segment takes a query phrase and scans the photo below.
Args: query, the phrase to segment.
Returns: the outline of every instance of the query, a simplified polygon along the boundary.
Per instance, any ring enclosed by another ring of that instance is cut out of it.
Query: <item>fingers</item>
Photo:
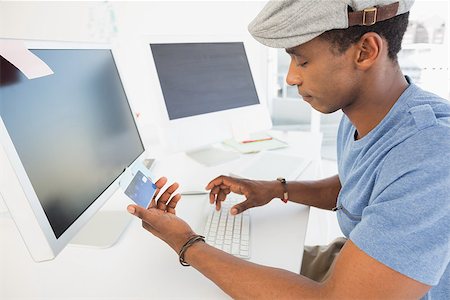
[[[155,184],[157,187],[157,188],[154,195],[152,201],[154,198],[155,200],[158,195],[162,187],[167,183],[168,179],[166,177],[162,177],[156,181]]]
[[[162,212],[154,208],[152,209],[145,209],[137,205],[128,205],[127,210],[128,212],[141,219],[142,221],[142,225],[145,229],[153,234],[157,234],[157,230],[151,225],[161,216],[158,212]]]
[[[162,177],[158,179],[155,183],[155,184],[158,188],[159,189],[160,189],[167,183],[168,179],[166,177]]]
[[[143,208],[137,205],[128,205],[127,207],[127,211],[132,214],[136,216],[142,220],[148,223],[152,223],[154,216],[153,210]]]
[[[178,189],[179,185],[179,184],[175,182],[167,188],[157,201],[157,208],[162,210],[165,211],[167,210],[167,204],[173,193]]]
[[[216,204],[216,210],[221,210],[221,202],[225,200],[228,194],[233,191],[239,194],[243,194],[242,187],[238,179],[232,177],[224,176],[223,175],[216,178],[209,183],[206,187],[207,190],[210,190],[209,198],[210,204]]]
[[[216,200],[216,196],[219,192],[220,191],[220,187],[219,186],[215,186],[217,187],[212,188],[210,193],[209,195],[210,203],[213,204]]]
[[[217,177],[208,183],[208,184],[205,189],[208,190],[210,190],[217,186],[219,186],[224,185],[229,187],[234,184],[236,184],[236,179],[232,177],[222,175],[218,177]]]
[[[166,177],[162,177],[156,181],[155,184],[157,188],[154,195],[148,208],[156,208],[170,213],[175,214],[175,208],[178,202],[181,198],[181,195],[177,194],[172,196],[179,186],[176,182],[172,184],[158,197],[162,189],[167,183],[168,179]]]
[[[155,196],[153,196],[151,201],[148,207],[149,208],[155,208],[156,206],[156,201]],[[156,196],[156,193],[155,194]]]
[[[246,200],[238,204],[237,204],[231,208],[230,212],[232,215],[236,215],[243,212],[248,209],[252,207],[254,207],[248,199]]]
[[[219,191],[216,198],[216,209],[219,210],[221,209],[221,202],[225,200],[227,196],[231,191],[230,189],[226,188],[224,188]]]
[[[210,196],[209,194],[210,203],[213,204],[217,199],[215,198],[219,197],[219,201],[223,201],[226,197],[226,195],[230,193],[232,191],[237,191],[241,189],[238,182],[236,182],[236,179],[231,177],[221,175],[213,180],[206,186],[206,190],[210,190]]]
[[[169,203],[167,204],[166,209],[168,213],[176,214],[176,210],[175,209],[178,202],[181,198],[181,194],[175,194],[177,195],[173,196]]]

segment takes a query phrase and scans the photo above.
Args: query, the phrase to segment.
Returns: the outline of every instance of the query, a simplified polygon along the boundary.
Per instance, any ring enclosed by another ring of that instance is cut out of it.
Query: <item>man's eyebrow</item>
[[[287,53],[291,55],[302,56],[301,54],[296,53],[295,48],[287,48],[285,49],[286,53]]]
[[[294,48],[287,48],[285,49],[286,53],[294,55],[293,54],[295,53]]]

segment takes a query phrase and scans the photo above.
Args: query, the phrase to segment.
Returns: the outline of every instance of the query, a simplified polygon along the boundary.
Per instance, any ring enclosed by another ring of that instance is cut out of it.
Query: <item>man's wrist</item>
[[[184,251],[184,255],[183,259],[186,264],[189,265],[190,265],[193,259],[193,257],[195,257],[196,250],[206,245],[206,242],[203,240],[199,240],[199,241],[192,244]],[[204,242],[199,242],[201,241],[203,241]]]
[[[272,198],[280,198],[282,195],[284,191],[282,186],[278,180],[274,180],[273,183],[271,190],[272,194]]]
[[[205,237],[201,235],[194,235],[182,246],[178,254],[179,254],[179,262],[184,266],[189,266],[191,265],[187,263],[185,259],[185,255],[186,251],[190,248],[195,244],[199,242],[205,242]]]
[[[287,183],[286,179],[282,177],[278,177],[277,180],[281,185],[282,189],[281,197],[280,195],[279,197],[283,202],[287,203],[289,199],[289,196],[287,187]]]
[[[176,253],[179,253],[185,243],[189,241],[192,237],[196,236],[198,235],[194,232],[187,232],[179,235],[177,238],[173,240],[174,242],[173,244],[169,243],[168,243],[173,249]]]

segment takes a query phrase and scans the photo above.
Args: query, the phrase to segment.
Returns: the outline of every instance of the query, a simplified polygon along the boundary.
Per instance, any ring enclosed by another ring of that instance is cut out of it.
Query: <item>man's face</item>
[[[331,113],[349,106],[353,104],[359,93],[359,82],[358,73],[354,65],[354,52],[351,46],[347,51],[342,54],[332,53],[330,42],[316,38],[295,48],[285,49],[291,55],[291,61],[289,69],[286,79],[287,84],[297,86],[299,94],[315,109],[323,113]]]

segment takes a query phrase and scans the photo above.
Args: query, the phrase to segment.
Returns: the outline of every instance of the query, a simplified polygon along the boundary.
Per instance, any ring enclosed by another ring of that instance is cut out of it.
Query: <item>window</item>
[[[416,1],[411,10],[408,28],[403,40],[401,52],[399,54],[399,64],[404,74],[410,76],[416,84],[427,90],[437,94],[443,98],[450,99],[449,86],[449,49],[448,45],[449,5],[449,1]]]

